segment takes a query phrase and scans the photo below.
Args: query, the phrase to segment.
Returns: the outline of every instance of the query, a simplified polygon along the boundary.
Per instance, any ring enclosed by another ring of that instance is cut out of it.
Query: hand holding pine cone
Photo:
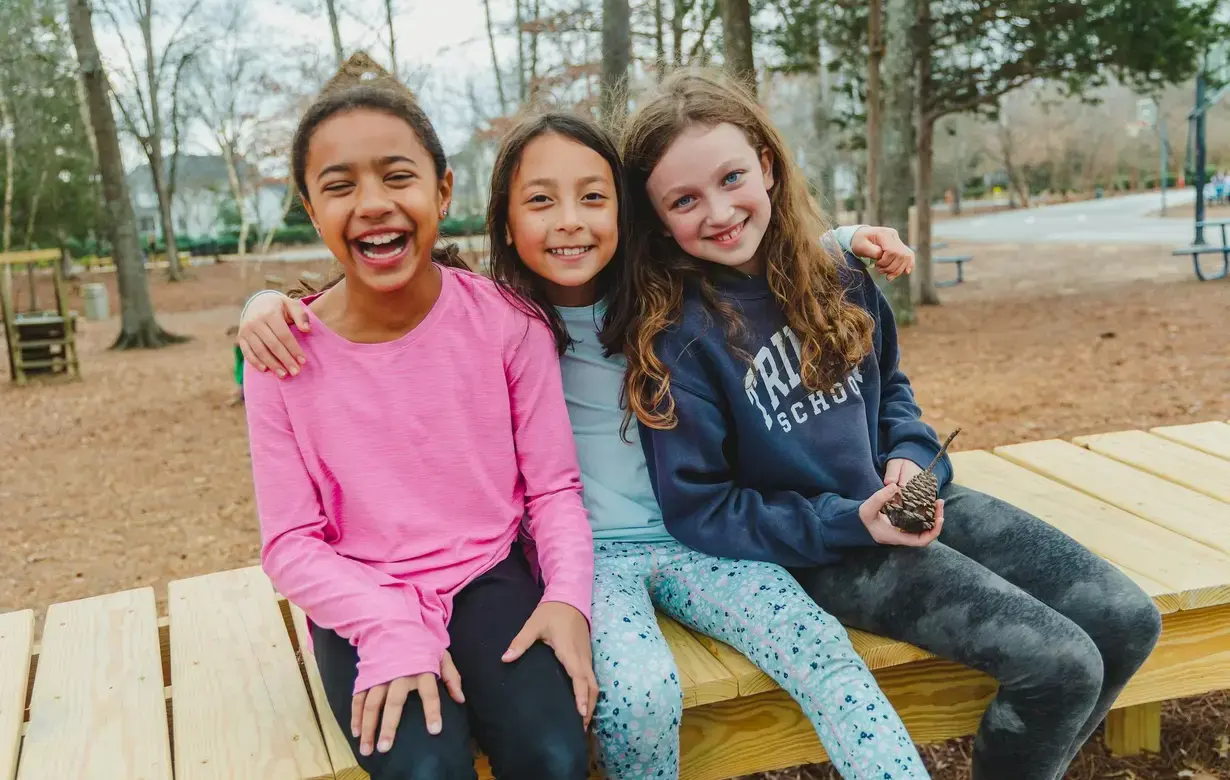
[[[894,526],[909,533],[921,534],[935,527],[935,505],[938,498],[938,480],[935,475],[934,468],[960,430],[959,428],[951,433],[938,453],[925,470],[917,474],[904,485],[901,490],[882,510]]]

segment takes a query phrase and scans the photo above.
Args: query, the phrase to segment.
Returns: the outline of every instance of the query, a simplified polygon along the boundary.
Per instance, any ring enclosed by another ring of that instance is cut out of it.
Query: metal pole
[[[1205,118],[1207,113],[1204,109],[1205,92],[1206,86],[1203,63],[1196,76],[1196,109],[1195,158],[1194,185],[1196,189],[1195,214],[1195,224],[1194,245],[1200,245],[1204,243],[1203,230],[1203,223],[1205,216],[1204,192],[1205,180],[1206,151],[1205,142]]]

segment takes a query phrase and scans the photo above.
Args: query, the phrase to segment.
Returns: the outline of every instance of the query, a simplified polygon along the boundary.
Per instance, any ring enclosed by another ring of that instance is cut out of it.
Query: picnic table
[[[1221,241],[1220,245],[1203,243],[1195,244],[1177,249],[1172,252],[1172,256],[1190,255],[1197,278],[1202,281],[1208,281],[1226,278],[1230,273],[1230,244],[1227,240],[1227,225],[1230,225],[1230,219],[1224,220],[1207,220],[1196,223],[1196,227],[1200,229],[1216,227],[1220,229]],[[1206,254],[1222,254],[1222,263],[1220,271],[1216,271],[1211,275],[1205,273],[1200,263],[1200,256]]]
[[[307,623],[302,613],[277,595],[259,568],[251,567],[174,581],[168,585],[168,615],[158,617],[154,588],[147,587],[50,606],[40,642],[36,643],[34,613],[27,610],[0,615],[0,780],[64,778],[170,780],[305,780],[365,778],[325,703],[315,663],[301,645]],[[953,454],[958,482],[1017,504],[1057,527],[1117,566],[1148,592],[1164,616],[1159,645],[1116,703],[1105,732],[1112,748],[1124,754],[1159,747],[1161,701],[1230,688],[1230,423],[1218,421],[1018,444]],[[812,728],[788,695],[735,650],[659,617],[679,666],[684,692],[681,779],[711,780],[826,759]],[[994,680],[907,644],[854,630],[850,637],[919,744],[973,733],[995,689]]]

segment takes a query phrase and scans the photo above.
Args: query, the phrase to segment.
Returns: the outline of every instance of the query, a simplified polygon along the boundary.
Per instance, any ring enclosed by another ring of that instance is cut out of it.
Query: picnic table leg
[[[1153,702],[1114,710],[1108,714],[1105,726],[1105,742],[1114,755],[1125,756],[1137,755],[1143,751],[1156,752],[1160,751],[1161,732],[1161,702]]]

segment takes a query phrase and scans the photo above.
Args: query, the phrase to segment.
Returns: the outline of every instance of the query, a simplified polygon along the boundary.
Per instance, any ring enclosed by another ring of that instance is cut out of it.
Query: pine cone
[[[934,472],[934,468],[960,430],[959,428],[951,433],[939,452],[925,470],[916,475],[907,482],[896,496],[885,506],[884,511],[890,522],[896,527],[906,532],[920,534],[933,529],[935,524],[935,504],[938,497],[938,480]]]

